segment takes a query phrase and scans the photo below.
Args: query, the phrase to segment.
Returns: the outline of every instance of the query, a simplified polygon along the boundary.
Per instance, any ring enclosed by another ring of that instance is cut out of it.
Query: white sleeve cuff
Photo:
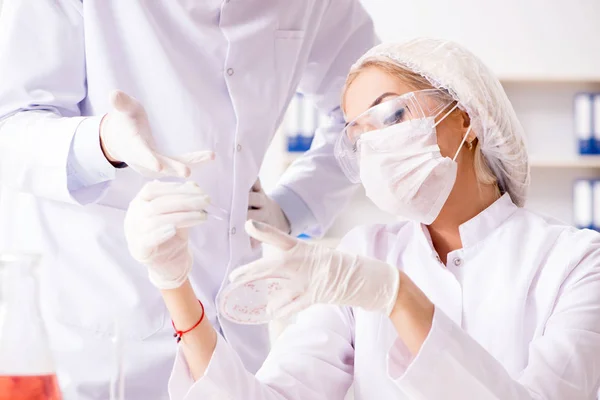
[[[387,370],[389,377],[395,380],[401,377],[406,371],[414,359],[414,357],[401,339],[397,338],[389,350],[387,356]]]
[[[183,400],[195,382],[192,377],[184,355],[181,346],[178,346],[177,352],[174,364],[168,384],[168,389],[171,400]]]
[[[405,369],[399,363],[395,372],[388,363],[388,374],[398,387],[410,398],[427,399],[453,398],[460,399],[470,398],[485,400],[514,399],[533,399],[527,389],[512,379],[500,363],[438,308],[436,306],[431,329],[419,352]],[[401,375],[394,374],[401,371]]]
[[[82,183],[83,187],[88,187],[103,182],[114,179],[115,175],[115,169],[106,158],[102,150],[99,137],[100,125],[103,117],[90,117],[83,120],[78,127],[73,139],[72,150],[69,156],[69,163],[72,170],[77,176],[78,180]]]
[[[217,343],[209,364],[203,376],[194,382],[186,360],[181,347],[179,347],[174,365],[168,385],[168,389],[171,400],[192,400],[201,399],[205,400],[234,398],[228,390],[231,386],[232,376],[238,376],[247,374],[241,361],[229,346],[221,335],[217,333]]]
[[[278,185],[269,195],[281,208],[290,223],[292,236],[297,236],[304,233],[317,233],[316,230],[318,223],[314,215],[306,203],[302,199],[302,198],[289,188],[283,185]]]
[[[432,378],[435,374],[435,366],[439,365],[440,355],[446,347],[453,328],[453,323],[440,309],[436,307],[434,313],[431,329],[418,354],[413,357],[404,344],[398,339],[388,354],[388,374],[393,381],[407,393],[413,393],[413,387],[420,387],[424,385],[431,385]]]
[[[397,357],[394,361],[393,357],[388,357],[388,374],[398,387],[410,398],[454,398],[455,393],[452,380],[456,379],[455,385],[465,385],[465,382],[460,382],[460,377],[452,373],[453,365],[452,351],[448,351],[452,341],[453,322],[436,306],[434,313],[431,330],[416,356],[412,357],[404,352],[404,357]],[[464,388],[457,391],[464,394]],[[489,399],[489,397],[481,397],[481,399]]]
[[[97,201],[102,197],[109,186],[111,181],[115,178],[115,169],[108,161],[105,157],[100,145],[99,132],[99,128],[102,117],[89,117],[84,119],[78,127],[72,141],[67,162],[67,184],[70,195],[80,204],[89,204]]]

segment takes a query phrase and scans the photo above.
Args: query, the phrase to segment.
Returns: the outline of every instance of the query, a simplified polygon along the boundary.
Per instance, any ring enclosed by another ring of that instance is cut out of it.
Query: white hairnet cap
[[[353,65],[351,72],[361,67],[365,62],[377,60],[391,61],[426,78],[433,87],[446,90],[459,103],[459,107],[469,114],[473,131],[477,134],[481,150],[497,180],[501,190],[508,193],[515,204],[522,207],[525,202],[530,179],[528,156],[524,140],[523,129],[507,96],[499,81],[489,68],[485,65],[473,54],[461,45],[448,41],[426,38],[421,38],[402,43],[385,43],[372,48]]]

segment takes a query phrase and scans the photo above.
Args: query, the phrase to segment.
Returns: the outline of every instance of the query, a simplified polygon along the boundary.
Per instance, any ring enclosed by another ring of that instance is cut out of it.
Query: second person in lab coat
[[[474,55],[456,43],[419,38],[408,43],[378,45],[359,60],[349,74],[344,95],[344,111],[349,122],[337,146],[338,157],[349,178],[362,183],[369,198],[382,209],[409,220],[392,224],[358,227],[347,235],[337,251],[303,242],[260,222],[248,221],[247,230],[255,238],[276,247],[276,253],[232,272],[231,285],[253,285],[259,280],[278,278],[280,285],[269,295],[267,308],[273,317],[283,317],[301,310],[297,320],[279,338],[262,368],[255,374],[248,372],[234,351],[209,324],[188,282],[162,293],[182,342],[169,386],[172,400],[238,399],[251,400],[342,400],[352,384],[356,399],[415,399],[540,400],[595,399],[600,377],[600,236],[595,232],[568,227],[523,208],[529,179],[528,157],[520,123],[498,80]],[[163,236],[127,235],[132,248],[149,252],[163,246],[184,252],[188,243],[174,232],[165,232],[173,215],[149,216]],[[185,196],[187,188],[177,186],[147,200],[139,197],[127,214],[136,221],[148,205],[173,196]],[[195,209],[182,200],[172,207],[187,216]]]
[[[240,326],[220,319],[213,303],[228,272],[256,257],[243,227],[247,217],[249,191],[255,182],[264,155],[290,101],[297,89],[314,99],[321,112],[330,116],[333,124],[318,131],[311,152],[296,162],[269,200],[263,193],[264,220],[294,234],[309,231],[316,233],[327,228],[353,189],[335,161],[333,141],[343,127],[343,116],[339,108],[339,95],[348,67],[375,41],[372,22],[357,0],[176,0],[4,0],[0,23],[0,251],[29,251],[43,254],[42,302],[66,400],[105,400],[114,371],[112,338],[115,320],[120,322],[125,361],[124,368],[128,399],[166,399],[167,378],[175,355],[167,314],[161,298],[127,248],[123,232],[125,210],[149,177],[173,175],[179,180],[189,174],[211,206],[227,212],[190,231],[192,270],[190,278],[213,326],[226,338],[251,372],[259,369],[270,346],[266,326]],[[313,170],[320,170],[318,183],[313,177]],[[123,90],[109,97],[114,88]]]

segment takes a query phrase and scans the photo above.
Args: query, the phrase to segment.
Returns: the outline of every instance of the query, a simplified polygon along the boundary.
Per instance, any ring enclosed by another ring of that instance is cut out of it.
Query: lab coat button
[[[227,70],[227,74],[230,76],[232,76],[234,73],[234,69],[232,68],[228,68]]]
[[[231,235],[235,235],[236,233],[236,228],[234,227],[230,229],[232,230],[230,231]]]
[[[238,152],[242,150],[242,146],[241,144],[237,144],[236,148]]]
[[[462,260],[459,258],[455,258],[453,261],[455,266],[457,266],[457,267],[461,265],[462,264]]]

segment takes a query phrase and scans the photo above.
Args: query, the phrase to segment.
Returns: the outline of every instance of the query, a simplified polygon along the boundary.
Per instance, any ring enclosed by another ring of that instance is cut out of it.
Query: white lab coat
[[[218,318],[213,302],[227,273],[255,257],[244,229],[249,189],[256,179],[265,152],[296,88],[313,97],[321,110],[338,117],[337,124],[320,131],[312,150],[291,169],[273,195],[291,220],[295,232],[326,229],[353,190],[333,158],[332,145],[340,130],[339,94],[350,65],[375,42],[372,23],[357,0],[5,0],[0,27],[0,250],[28,250],[44,254],[42,300],[67,399],[106,399],[112,364],[112,336],[114,319],[119,318],[124,339],[127,399],[166,399],[167,381],[176,350],[167,313],[157,290],[150,285],[145,268],[134,262],[127,250],[122,225],[127,205],[146,181],[129,169],[115,170],[105,161],[98,143],[99,120],[108,110],[108,95],[112,89],[121,89],[139,99],[148,113],[158,149],[168,155],[213,148],[218,159],[194,172],[192,177],[209,195],[216,206],[231,211],[226,221],[210,220],[190,234],[195,267],[190,277],[212,323],[217,326],[251,371],[259,368],[268,350],[267,328],[234,325]],[[320,182],[311,174],[318,169]]]
[[[242,399],[247,400],[341,400],[352,383],[356,400],[374,399],[523,400],[572,400],[594,399],[600,376],[600,234],[561,225],[514,205],[506,194],[487,209],[459,227],[463,248],[449,253],[446,267],[441,264],[432,246],[428,232],[422,225],[410,222],[357,228],[346,236],[341,245],[342,250],[371,256],[397,266],[413,279],[435,305],[432,328],[418,354],[413,357],[398,336],[390,320],[382,314],[328,305],[313,306],[299,315],[297,322],[286,330],[275,344],[266,362],[256,375],[246,372],[238,357],[220,336],[206,374],[194,383],[190,376],[182,352],[178,356],[170,382],[172,400]]]

